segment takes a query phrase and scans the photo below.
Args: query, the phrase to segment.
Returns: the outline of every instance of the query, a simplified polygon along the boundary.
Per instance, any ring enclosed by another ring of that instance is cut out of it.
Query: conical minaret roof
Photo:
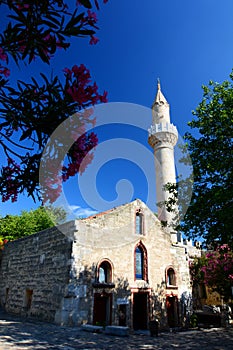
[[[157,81],[157,93],[154,100],[152,107],[152,109],[155,107],[159,105],[169,105],[166,99],[161,90],[161,86],[159,78]]]
[[[160,81],[158,78],[157,87],[157,93],[155,97],[154,101],[152,105],[153,125],[163,123],[170,123],[170,108],[169,104],[166,99],[161,90]]]

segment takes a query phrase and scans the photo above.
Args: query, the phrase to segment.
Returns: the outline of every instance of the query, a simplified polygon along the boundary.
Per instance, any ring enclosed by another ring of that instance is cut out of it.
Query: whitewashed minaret
[[[168,183],[176,183],[176,179],[174,155],[174,146],[176,145],[178,138],[178,133],[176,128],[170,121],[170,108],[166,99],[161,91],[160,83],[158,79],[157,93],[152,106],[152,125],[149,130],[149,135],[148,142],[154,150],[156,178],[156,189],[157,203],[166,201],[169,195],[167,191],[164,191],[164,186]],[[169,213],[163,204],[163,207],[158,206],[158,216],[159,220],[169,223],[171,223],[174,213]],[[175,232],[172,238],[172,239],[177,240]]]

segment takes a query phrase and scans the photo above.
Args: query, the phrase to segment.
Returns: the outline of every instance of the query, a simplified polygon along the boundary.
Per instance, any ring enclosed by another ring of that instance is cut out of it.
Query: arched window
[[[136,279],[143,279],[143,268],[144,262],[143,251],[141,247],[140,246],[136,248],[135,252],[136,258],[135,275]]]
[[[112,281],[112,267],[110,263],[106,260],[105,260],[101,262],[98,268],[98,282],[101,283],[111,283]]]
[[[136,213],[135,220],[136,234],[143,234],[143,215],[140,211],[140,208]]]
[[[167,270],[166,275],[167,286],[176,286],[176,279],[175,272],[173,268],[169,267]]]
[[[146,280],[147,282],[147,274],[148,276],[147,269],[147,253],[146,249],[142,243],[141,242],[136,246],[134,254],[135,264],[135,279],[138,280]]]

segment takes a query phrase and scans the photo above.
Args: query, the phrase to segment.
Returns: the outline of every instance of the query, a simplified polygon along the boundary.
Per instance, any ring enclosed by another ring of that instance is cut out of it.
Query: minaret
[[[166,99],[161,91],[160,83],[158,79],[157,93],[152,106],[152,125],[149,130],[149,135],[148,142],[154,150],[156,178],[156,189],[157,203],[166,201],[169,195],[167,191],[164,191],[164,186],[168,183],[176,183],[176,178],[174,156],[174,146],[176,145],[178,138],[178,133],[176,128],[170,121],[170,108]],[[161,207],[158,206],[158,217],[160,221],[168,222],[167,224],[171,223],[172,219],[176,214],[167,211],[164,205]],[[174,232],[172,239],[173,241],[177,240],[176,234]]]

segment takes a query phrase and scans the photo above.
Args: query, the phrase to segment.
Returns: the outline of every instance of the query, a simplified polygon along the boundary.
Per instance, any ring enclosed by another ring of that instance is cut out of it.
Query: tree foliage
[[[196,284],[205,283],[208,287],[217,292],[227,301],[232,297],[232,293],[231,288],[233,285],[233,252],[227,244],[218,246],[214,251],[207,252],[203,257],[194,259],[194,260],[190,267],[190,270],[193,283]]]
[[[233,201],[233,169],[232,165],[233,161],[233,72],[229,81],[225,81],[221,84],[210,81],[208,86],[203,86],[203,99],[199,105],[193,113],[194,119],[188,123],[193,132],[186,133],[185,138],[187,143],[184,149],[183,163],[187,162],[189,156],[191,157],[193,169],[193,174],[187,179],[178,179],[177,185],[171,184],[167,188],[171,194],[171,198],[167,203],[168,209],[171,210],[171,206],[177,199],[177,192],[182,212],[190,193],[192,193],[192,198],[185,216],[179,227],[189,238],[195,239],[202,237],[207,246],[211,244],[213,248],[219,244],[227,243],[233,248],[233,228],[232,223]]]
[[[207,260],[205,254],[204,254],[200,257],[195,256],[193,260],[190,264],[190,273],[191,281],[194,287],[195,286],[204,283],[204,273],[202,269],[203,267],[207,262]]]
[[[99,40],[94,36],[98,29],[96,13],[92,11],[93,4],[99,10],[98,1],[81,0],[71,5],[72,1],[67,2],[62,0],[34,0],[30,1],[14,0],[0,0],[0,7],[6,14],[8,21],[5,28],[0,34],[0,145],[8,163],[2,167],[0,175],[0,192],[3,201],[11,200],[16,201],[19,193],[25,192],[34,199],[41,198],[39,190],[39,168],[43,150],[54,130],[72,115],[99,102],[106,102],[106,92],[100,94],[96,83],[92,81],[90,73],[84,64],[77,64],[70,68],[64,67],[62,78],[54,74],[49,78],[44,73],[31,77],[31,81],[15,81],[10,71],[13,61],[19,67],[25,67],[35,61],[50,65],[58,49],[68,50],[71,38],[88,37],[90,44],[96,44]],[[56,200],[59,194],[60,188],[59,184],[80,171],[80,166],[84,157],[97,143],[97,137],[93,133],[85,134],[86,124],[94,121],[90,113],[80,115],[76,122],[80,130],[82,130],[81,137],[75,138],[68,152],[68,163],[60,173],[53,172],[53,182],[50,187],[52,201]],[[58,159],[59,155],[53,154],[54,159]],[[67,146],[63,144],[59,148]]]
[[[64,222],[66,218],[66,214],[64,210],[60,208],[45,207],[41,206],[35,210],[28,211],[22,211],[20,215],[8,215],[0,219],[0,240],[3,245],[4,241],[10,241],[24,237],[43,230],[52,227],[57,224]]]

